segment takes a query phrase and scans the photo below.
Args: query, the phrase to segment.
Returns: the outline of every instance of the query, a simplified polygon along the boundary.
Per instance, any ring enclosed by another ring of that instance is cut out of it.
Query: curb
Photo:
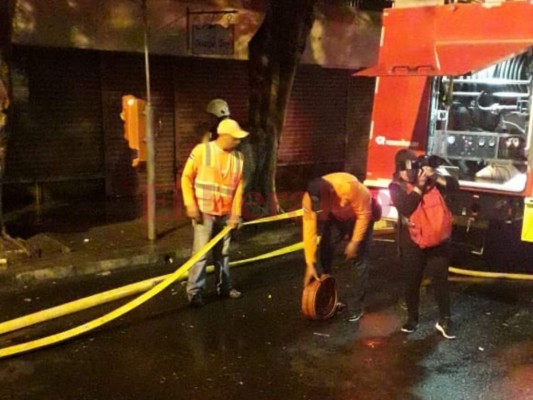
[[[53,266],[34,270],[17,273],[14,276],[16,280],[22,283],[31,283],[37,281],[60,279],[71,277],[95,274],[119,269],[123,268],[153,263],[155,263],[162,258],[157,254],[147,254],[143,255],[136,255],[128,257],[89,262],[78,265]]]
[[[75,262],[68,262],[57,260],[58,263],[63,265],[53,265],[30,270],[18,271],[3,270],[0,274],[5,277],[11,277],[16,281],[24,284],[75,277],[99,274],[103,274],[127,268],[144,266],[154,264],[168,263],[172,259],[179,262],[184,262],[191,257],[191,246],[180,246],[176,249],[172,249],[164,245],[162,249],[148,250],[141,254],[142,249],[138,249],[136,253],[125,256],[94,261],[95,260],[80,261],[79,264]],[[284,239],[278,231],[273,237],[271,234],[263,234],[253,239],[264,244],[267,242],[276,242],[281,245],[287,241],[289,241],[290,233]],[[386,235],[393,231],[387,225],[374,230],[374,235]],[[237,252],[242,245],[238,240],[234,244],[233,251]],[[79,258],[84,258],[81,253]]]
[[[105,273],[131,267],[137,267],[165,262],[171,258],[182,259],[186,260],[190,255],[190,249],[183,249],[181,248],[176,251],[162,251],[143,254],[135,254],[130,256],[82,263],[78,265],[73,264],[58,266],[53,266],[41,268],[29,271],[18,272],[13,274],[14,279],[21,283],[34,283],[40,281],[54,280],[74,277],[92,275]]]

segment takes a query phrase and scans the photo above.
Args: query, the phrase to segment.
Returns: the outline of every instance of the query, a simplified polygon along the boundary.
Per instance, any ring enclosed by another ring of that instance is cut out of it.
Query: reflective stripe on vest
[[[222,150],[216,148],[215,142],[210,142],[205,144],[203,161],[199,169],[194,185],[195,193],[199,207],[202,212],[209,213],[216,215],[224,215],[230,213],[234,194],[242,175],[243,161],[242,154],[234,150],[228,155],[228,159],[226,165],[222,166],[220,155]]]

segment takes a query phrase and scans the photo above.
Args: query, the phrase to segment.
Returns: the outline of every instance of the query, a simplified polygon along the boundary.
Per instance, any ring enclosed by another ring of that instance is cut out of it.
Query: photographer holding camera
[[[435,170],[439,163],[437,157],[418,156],[408,149],[401,149],[395,156],[395,172],[389,188],[392,201],[399,214],[397,229],[401,263],[404,276],[404,286],[408,317],[406,323],[401,327],[402,332],[411,333],[417,329],[419,318],[419,306],[420,288],[425,268],[430,276],[439,312],[439,320],[434,327],[447,339],[455,339],[451,322],[450,301],[448,282],[449,252],[449,238],[451,234],[452,217],[443,197],[447,193],[458,190],[459,185],[455,178],[448,176],[440,176]]]

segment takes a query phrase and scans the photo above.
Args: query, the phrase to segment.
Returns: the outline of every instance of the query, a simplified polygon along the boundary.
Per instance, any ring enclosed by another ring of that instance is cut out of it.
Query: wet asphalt
[[[58,399],[124,400],[128,399],[359,399],[363,400],[396,399],[510,399],[514,400],[533,399],[533,281],[475,279],[451,276],[453,314],[459,338],[452,341],[443,339],[434,329],[437,313],[430,284],[423,286],[420,328],[410,336],[398,331],[406,313],[399,305],[400,279],[394,243],[375,240],[373,247],[372,263],[365,316],[357,323],[347,322],[350,310],[327,321],[308,321],[301,316],[300,307],[303,260],[301,252],[239,267],[233,270],[234,285],[246,294],[241,300],[220,300],[214,294],[212,277],[208,278],[206,305],[200,309],[187,308],[184,286],[177,282],[157,297],[121,318],[83,336],[55,346],[0,360],[0,399],[35,400]],[[176,264],[161,264],[112,274],[44,283],[32,286],[5,286],[0,289],[0,305],[4,320],[171,271]],[[126,302],[122,300],[0,337],[0,347],[23,342],[68,329],[100,316]],[[335,273],[341,301],[351,303],[352,271],[339,260]],[[465,258],[463,268],[472,264]]]

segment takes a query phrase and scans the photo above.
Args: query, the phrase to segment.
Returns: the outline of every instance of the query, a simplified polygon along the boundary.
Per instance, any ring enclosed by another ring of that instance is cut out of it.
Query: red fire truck
[[[380,51],[377,66],[358,72],[356,76],[377,76],[369,144],[366,184],[378,193],[385,210],[385,218],[396,220],[397,212],[390,204],[387,188],[394,170],[394,155],[400,148],[409,148],[421,154],[436,155],[445,161],[440,172],[454,175],[459,179],[461,190],[452,200],[456,224],[455,237],[475,252],[485,255],[497,268],[518,266],[533,272],[533,116],[531,112],[533,84],[533,1],[509,1],[497,4],[477,3],[386,9],[384,13]]]

